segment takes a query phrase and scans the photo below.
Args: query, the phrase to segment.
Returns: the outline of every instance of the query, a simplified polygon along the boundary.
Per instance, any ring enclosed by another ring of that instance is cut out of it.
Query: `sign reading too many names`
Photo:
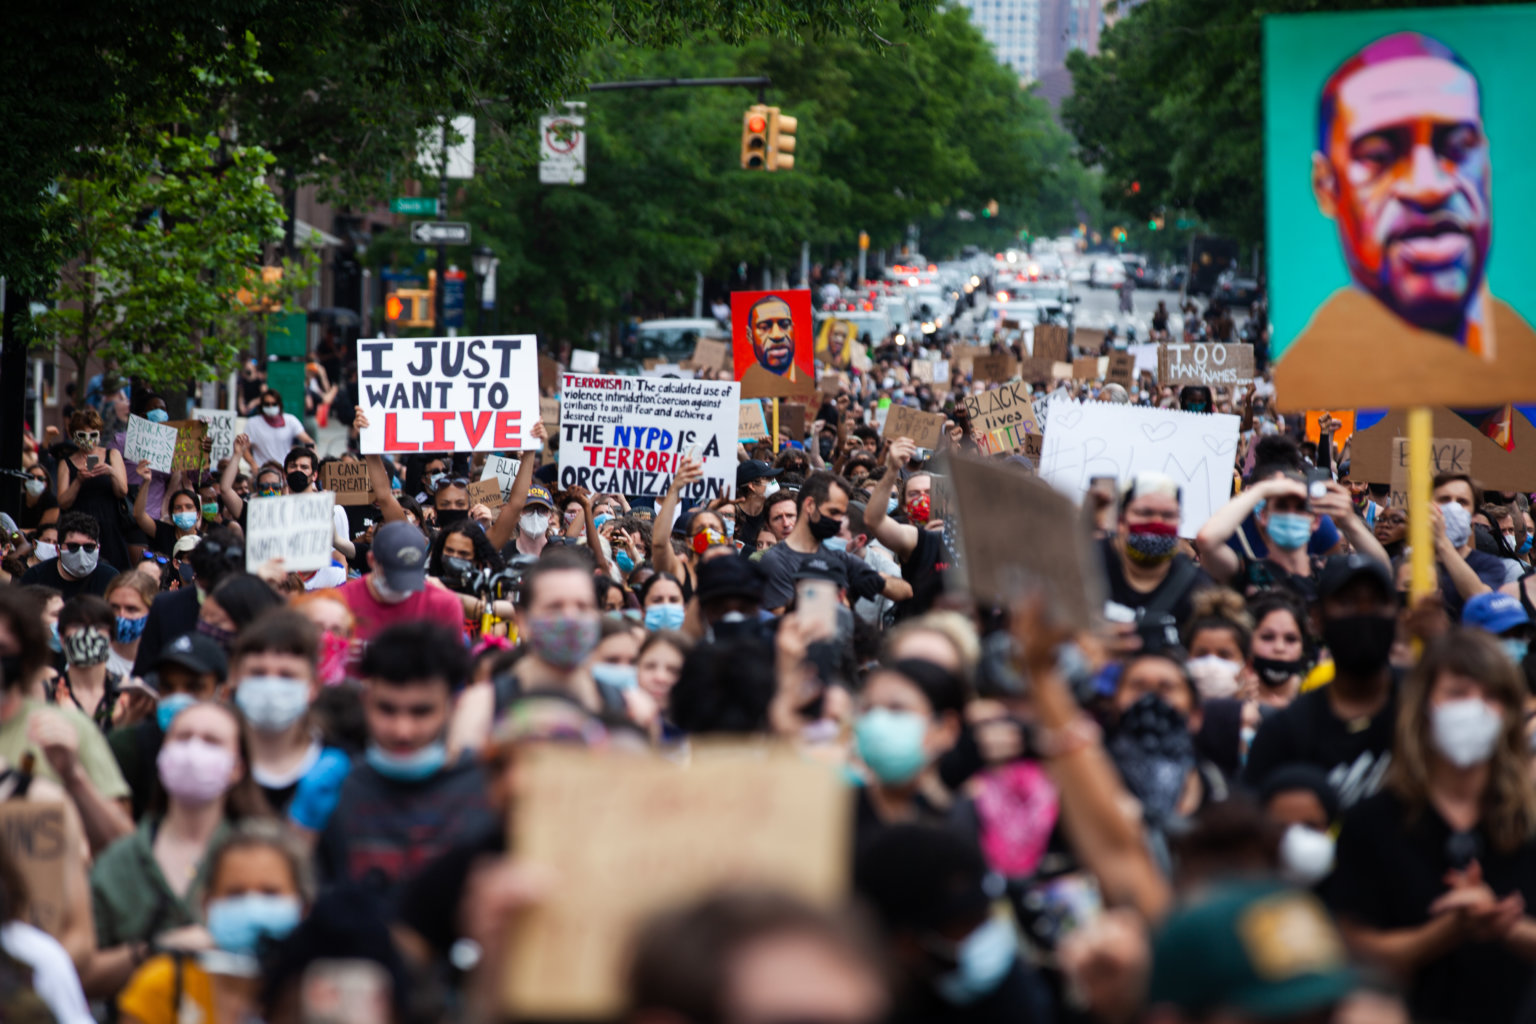
[[[251,499],[247,503],[246,556],[247,571],[256,572],[270,560],[281,557],[283,570],[291,572],[306,572],[320,569],[330,564],[335,530],[333,515],[334,495],[329,491]]]
[[[434,452],[519,450],[529,447],[530,431],[539,418],[539,363],[533,335],[518,336],[421,339],[360,339],[358,343],[358,384],[369,425],[361,434],[361,450],[366,454],[429,453]]]
[[[663,378],[567,374],[563,378],[559,452],[559,481],[561,489],[582,486],[593,492],[658,497],[665,495],[684,455],[703,460],[704,478],[682,490],[682,497],[703,500],[734,496],[741,384],[733,381],[720,382]]]

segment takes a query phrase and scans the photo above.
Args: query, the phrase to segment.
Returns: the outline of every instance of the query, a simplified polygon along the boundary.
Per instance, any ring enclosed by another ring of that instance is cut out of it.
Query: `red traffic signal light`
[[[766,168],[768,160],[769,109],[766,105],[754,104],[744,113],[740,152],[740,164],[743,169],[762,170]]]
[[[385,313],[387,321],[397,321],[401,319],[405,311],[404,304],[400,297],[392,294],[386,297],[385,304]]]

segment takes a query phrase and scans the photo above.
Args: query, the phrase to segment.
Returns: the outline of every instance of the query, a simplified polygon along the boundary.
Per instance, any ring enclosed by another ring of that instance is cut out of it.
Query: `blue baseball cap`
[[[1513,596],[1496,592],[1477,594],[1465,604],[1462,617],[1462,624],[1467,627],[1480,629],[1496,635],[1504,633],[1519,626],[1529,625],[1531,621],[1520,600]]]

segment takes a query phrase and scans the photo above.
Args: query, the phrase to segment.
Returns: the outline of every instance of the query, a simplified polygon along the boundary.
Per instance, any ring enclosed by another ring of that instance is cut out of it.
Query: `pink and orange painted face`
[[[1412,324],[1428,329],[1445,329],[1461,323],[1483,279],[1491,237],[1491,165],[1476,79],[1465,68],[1441,57],[1420,54],[1360,68],[1340,81],[1326,152],[1314,158],[1314,185],[1322,212],[1335,218],[1353,278]]]

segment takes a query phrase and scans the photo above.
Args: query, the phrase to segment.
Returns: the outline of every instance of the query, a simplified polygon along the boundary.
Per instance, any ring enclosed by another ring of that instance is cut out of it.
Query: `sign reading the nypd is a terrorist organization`
[[[370,424],[359,437],[364,454],[381,454],[519,450],[535,446],[529,433],[539,420],[538,357],[534,335],[421,339],[359,339],[358,344],[358,397]]]
[[[703,501],[733,495],[736,473],[740,383],[733,381],[708,381],[667,378],[566,374],[562,381],[558,479],[562,490],[579,485],[593,492],[664,497],[684,456],[699,458],[703,463],[704,478],[682,490],[682,497]]]

